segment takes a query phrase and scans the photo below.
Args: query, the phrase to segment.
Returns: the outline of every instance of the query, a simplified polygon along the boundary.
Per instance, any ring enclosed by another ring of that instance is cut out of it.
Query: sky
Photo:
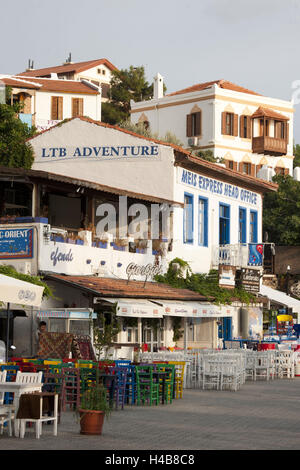
[[[294,142],[300,143],[300,0],[210,0],[98,0],[53,0],[46,2],[39,0],[14,0],[13,5],[8,2],[0,2],[0,11],[2,47],[0,54],[0,74],[15,74],[25,70],[29,59],[33,60],[35,69],[62,64],[71,52],[73,62],[106,58],[120,69],[135,66],[144,66],[147,79],[150,83],[158,71],[164,78],[168,93],[202,82],[223,79],[228,80],[267,96],[287,100],[294,98],[295,117],[294,124]]]

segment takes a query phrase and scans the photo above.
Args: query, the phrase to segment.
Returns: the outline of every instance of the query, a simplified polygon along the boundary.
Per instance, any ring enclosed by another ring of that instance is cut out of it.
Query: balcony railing
[[[266,154],[283,155],[287,153],[287,143],[286,139],[282,139],[273,137],[265,136],[258,137],[252,137],[252,149],[254,153],[262,154]]]
[[[239,244],[231,245],[227,245],[221,245],[213,247],[212,263],[213,267],[217,269],[219,265],[226,265],[241,268],[258,267],[262,267],[264,259],[263,252],[263,244]]]

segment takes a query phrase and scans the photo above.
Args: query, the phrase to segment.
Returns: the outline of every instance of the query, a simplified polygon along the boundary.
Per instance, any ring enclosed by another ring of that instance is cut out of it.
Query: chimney
[[[70,52],[68,57],[64,63],[62,64],[65,65],[71,64],[73,63],[72,61],[71,52]]]
[[[154,78],[154,99],[159,99],[163,97],[164,95],[164,90],[163,92],[164,85],[163,78],[158,72],[157,74]]]
[[[28,71],[34,70],[34,64],[33,59],[31,62],[31,59],[29,59],[28,64],[28,68],[25,70]]]

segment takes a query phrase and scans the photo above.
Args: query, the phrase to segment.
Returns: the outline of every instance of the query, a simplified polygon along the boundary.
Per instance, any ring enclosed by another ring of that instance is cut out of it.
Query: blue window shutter
[[[247,224],[246,220],[247,216],[247,213],[246,208],[239,207],[239,243],[246,243],[247,241],[247,228],[246,230]]]
[[[250,242],[255,243],[257,243],[258,237],[258,216],[257,211],[250,211]]]
[[[184,223],[183,230],[183,239],[184,243],[188,243],[192,244],[193,242],[193,233],[194,229],[193,222],[193,195],[186,193],[184,195],[184,216],[183,225]]]
[[[207,247],[208,245],[208,200],[207,198],[199,197],[198,204],[199,204],[198,209],[198,242],[200,246],[204,246]]]

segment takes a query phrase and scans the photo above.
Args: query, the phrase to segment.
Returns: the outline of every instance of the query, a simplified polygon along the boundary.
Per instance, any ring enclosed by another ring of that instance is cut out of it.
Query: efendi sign
[[[64,147],[45,147],[41,148],[40,157],[43,161],[48,161],[54,159],[58,160],[73,159],[90,159],[99,161],[103,160],[112,159],[112,160],[128,158],[129,159],[134,159],[138,157],[142,158],[157,157],[159,156],[159,146],[154,144],[147,145],[139,145],[105,146]]]

